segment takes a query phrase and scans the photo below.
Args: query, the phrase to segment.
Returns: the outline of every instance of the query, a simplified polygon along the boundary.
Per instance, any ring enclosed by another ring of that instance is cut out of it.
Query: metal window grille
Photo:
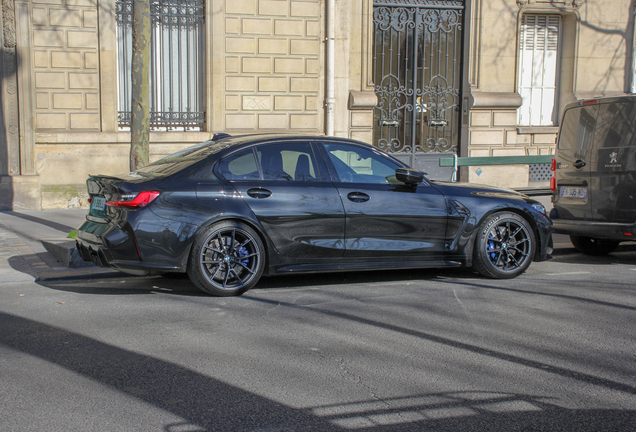
[[[150,101],[150,125],[153,130],[171,130],[175,129],[192,130],[201,130],[205,121],[204,102],[204,74],[203,51],[204,5],[203,0],[150,0],[152,29],[151,34]],[[119,93],[118,120],[120,128],[129,128],[131,124],[131,105],[132,89],[131,76],[132,54],[132,0],[116,0],[117,40]]]

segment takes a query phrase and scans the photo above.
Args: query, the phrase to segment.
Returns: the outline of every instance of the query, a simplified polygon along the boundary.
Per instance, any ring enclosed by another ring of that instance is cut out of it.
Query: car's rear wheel
[[[602,256],[607,255],[615,250],[621,242],[617,241],[591,238],[590,237],[574,236],[570,236],[571,241],[577,251],[586,254],[596,256]]]
[[[194,284],[204,292],[217,296],[229,296],[240,295],[254,286],[262,275],[265,263],[265,250],[258,234],[248,226],[240,222],[226,221],[212,225],[198,236],[193,246],[189,260],[187,273]]]
[[[528,222],[522,217],[513,213],[495,213],[487,218],[479,227],[475,243],[473,257],[473,268],[486,277],[501,279],[513,278],[526,271],[532,261],[536,248],[534,234]]]

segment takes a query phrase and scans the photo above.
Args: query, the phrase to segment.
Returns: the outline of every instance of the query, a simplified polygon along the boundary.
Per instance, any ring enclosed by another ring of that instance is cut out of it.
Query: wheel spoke
[[[224,252],[224,251],[217,249],[216,249],[213,247],[206,245],[205,244],[202,248],[211,250],[216,253],[223,254]]]
[[[216,270],[214,272],[210,277],[211,281],[213,281],[219,272],[222,266],[222,263],[220,263],[216,268]]]
[[[516,238],[516,235],[521,231],[522,231],[523,228],[520,225],[515,232],[509,237],[512,238]]]
[[[241,266],[243,268],[251,274],[255,274],[255,272],[242,263],[241,262],[237,262],[237,265]]]
[[[225,263],[226,271],[225,270],[225,275],[223,283],[223,288],[226,289],[227,287],[227,283],[229,278],[230,270],[229,264]]]
[[[245,284],[243,280],[233,267],[230,270],[236,277],[240,283],[241,287],[242,286]]]
[[[236,229],[232,230],[231,239],[230,237],[231,242],[230,247],[229,249],[232,251],[236,251],[235,247],[236,239],[235,241],[236,235]]]

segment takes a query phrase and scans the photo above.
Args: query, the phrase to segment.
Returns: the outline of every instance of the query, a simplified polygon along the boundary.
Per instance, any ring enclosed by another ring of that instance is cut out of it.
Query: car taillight
[[[553,173],[552,177],[550,179],[550,187],[551,191],[556,191],[556,158],[553,158],[551,164],[551,170]]]
[[[105,205],[112,207],[135,208],[139,208],[144,207],[154,200],[161,193],[157,191],[144,191],[137,194],[125,195],[122,196],[123,200],[117,201],[107,201]]]

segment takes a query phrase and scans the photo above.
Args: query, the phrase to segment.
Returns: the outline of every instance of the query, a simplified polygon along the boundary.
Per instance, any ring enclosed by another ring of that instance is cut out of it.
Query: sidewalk
[[[70,278],[89,278],[122,275],[114,270],[98,267],[89,262],[83,267],[68,267],[60,261],[42,245],[41,240],[53,242],[72,241],[67,236],[71,230],[78,228],[85,218],[87,209],[57,209],[41,211],[34,210],[26,211],[8,211],[0,212],[0,282],[7,281],[30,280],[46,280]]]

